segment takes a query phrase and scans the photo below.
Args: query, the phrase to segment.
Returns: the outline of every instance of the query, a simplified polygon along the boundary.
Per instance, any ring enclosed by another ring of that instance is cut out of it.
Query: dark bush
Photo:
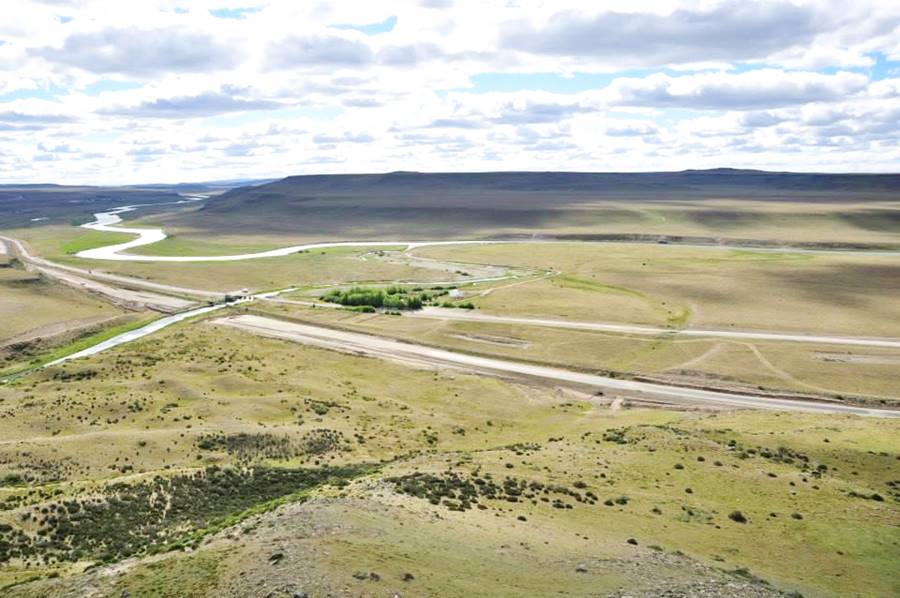
[[[729,519],[735,522],[743,524],[747,523],[747,519],[741,511],[736,510],[731,512],[728,516]]]

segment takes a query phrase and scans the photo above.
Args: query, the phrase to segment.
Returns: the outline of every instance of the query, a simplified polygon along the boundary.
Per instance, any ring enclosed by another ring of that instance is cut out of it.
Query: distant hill
[[[293,176],[266,184],[233,189],[205,203],[201,209],[175,218],[171,224],[203,234],[264,234],[293,239],[392,239],[485,238],[503,235],[616,234],[668,234],[764,238],[812,238],[819,229],[828,231],[829,240],[858,241],[900,233],[900,213],[893,202],[900,200],[900,175],[787,173],[726,169],[673,172],[621,173],[538,172],[433,173],[397,172],[378,174],[318,175]]]
[[[231,189],[239,187],[254,186],[273,182],[280,179],[269,178],[265,179],[243,179],[234,179],[185,183],[167,184],[163,183],[153,184],[132,185],[130,188],[148,189],[164,189],[182,192],[193,192],[202,193],[206,191],[213,192],[218,192],[224,189]]]
[[[245,195],[320,193],[326,194],[420,192],[463,193],[509,191],[523,192],[610,193],[617,195],[627,191],[662,193],[675,191],[719,189],[725,187],[755,191],[754,196],[779,191],[838,191],[879,192],[900,190],[900,174],[832,174],[772,172],[721,168],[709,170],[690,170],[674,172],[610,173],[547,172],[422,173],[416,172],[394,172],[382,174],[316,175],[293,176],[248,190],[240,188],[229,194],[237,197]]]
[[[49,184],[0,185],[0,229],[5,229],[29,226],[43,226],[49,224],[67,224],[87,222],[92,219],[92,213],[128,204],[159,203],[177,201],[181,197],[169,189],[114,187],[68,186]]]

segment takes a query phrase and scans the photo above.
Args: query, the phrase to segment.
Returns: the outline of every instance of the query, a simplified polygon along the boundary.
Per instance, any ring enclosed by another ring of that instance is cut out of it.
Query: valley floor
[[[107,231],[51,227],[5,233],[0,262],[0,374],[16,373],[0,385],[0,592],[5,596],[520,596],[888,596],[900,593],[895,569],[900,549],[900,408],[896,372],[900,357],[900,266],[894,254],[821,253],[576,242],[319,248],[246,262],[158,263],[103,262],[74,256],[106,244]],[[430,305],[419,313],[327,303],[328,294],[356,288],[358,293],[421,294]],[[58,361],[171,311],[183,313],[211,302],[217,308],[72,361]],[[208,239],[166,239],[164,251],[228,255],[240,237],[219,245]],[[244,240],[246,253],[266,248],[257,238]]]

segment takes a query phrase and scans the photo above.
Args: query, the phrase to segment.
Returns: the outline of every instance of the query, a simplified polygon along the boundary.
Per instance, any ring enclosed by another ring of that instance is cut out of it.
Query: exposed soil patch
[[[871,364],[889,365],[900,364],[900,355],[878,354],[870,354],[870,355],[847,353],[832,353],[816,352],[812,354],[815,359],[827,362],[848,363]]]
[[[463,340],[478,342],[509,347],[527,348],[531,346],[531,343],[520,339],[489,335],[467,334],[452,334],[451,337]]]

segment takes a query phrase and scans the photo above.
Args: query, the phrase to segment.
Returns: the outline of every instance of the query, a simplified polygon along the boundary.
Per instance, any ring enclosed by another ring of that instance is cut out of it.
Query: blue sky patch
[[[893,60],[889,60],[884,54],[879,52],[867,54],[875,60],[875,64],[869,70],[872,80],[880,80],[900,76],[900,61]]]
[[[220,9],[211,9],[209,12],[215,17],[225,19],[244,19],[247,15],[259,12],[262,8],[258,7],[242,7],[244,8]]]
[[[373,35],[390,32],[394,29],[398,20],[396,16],[391,16],[379,23],[360,25],[344,24],[332,25],[332,27],[337,29],[354,30],[359,31],[367,35]]]
[[[297,118],[303,118],[318,121],[326,121],[340,116],[343,112],[343,108],[331,106],[309,106],[282,110],[278,111],[277,121],[287,121]],[[272,111],[252,110],[244,112],[207,117],[204,122],[212,125],[224,127],[235,127],[273,119]]]
[[[565,94],[574,94],[586,91],[601,89],[609,85],[613,80],[624,77],[643,78],[650,74],[661,73],[673,77],[694,74],[698,71],[678,71],[670,69],[634,69],[607,73],[592,73],[576,72],[569,75],[554,73],[501,73],[497,72],[478,74],[469,78],[472,84],[471,88],[461,88],[454,91],[467,91],[473,93],[502,92],[513,92],[534,90]]]
[[[82,92],[92,97],[104,92],[116,92],[132,90],[141,88],[143,85],[135,82],[114,80],[107,80],[103,79],[95,82],[88,85],[83,88]]]
[[[69,92],[64,88],[56,86],[50,86],[36,89],[22,89],[0,95],[0,102],[5,102],[23,99],[40,99],[44,100],[55,101],[58,96],[65,95]]]
[[[475,75],[470,78],[473,87],[464,90],[475,93],[498,92],[510,92],[534,90],[541,90],[559,93],[577,93],[592,89],[598,89],[606,86],[618,75],[610,74],[598,74],[576,73],[571,76],[567,76],[551,73],[485,73]]]

